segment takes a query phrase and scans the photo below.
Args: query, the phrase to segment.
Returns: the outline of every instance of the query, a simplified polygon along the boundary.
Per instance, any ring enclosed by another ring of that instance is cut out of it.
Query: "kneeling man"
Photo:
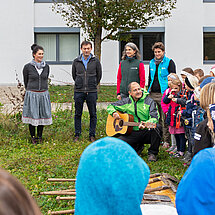
[[[114,117],[115,119],[120,118],[119,114],[115,111],[120,111],[134,116],[134,122],[140,122],[139,128],[138,126],[134,126],[131,134],[127,135],[120,135],[119,138],[123,140],[133,147],[138,154],[140,154],[144,148],[144,144],[150,144],[148,151],[148,161],[156,161],[159,150],[159,148],[161,137],[161,131],[159,123],[155,129],[148,129],[145,127],[145,123],[150,122],[154,123],[158,123],[159,117],[157,106],[153,99],[148,96],[149,93],[146,91],[141,89],[140,85],[136,82],[131,82],[128,87],[129,91],[129,97],[119,101],[109,104],[107,108],[108,113]]]

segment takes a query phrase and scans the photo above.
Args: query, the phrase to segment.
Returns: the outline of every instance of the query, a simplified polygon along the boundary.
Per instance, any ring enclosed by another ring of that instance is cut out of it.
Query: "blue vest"
[[[170,59],[165,56],[164,57],[161,63],[159,64],[158,69],[158,79],[160,86],[162,95],[164,92],[168,87],[168,79],[167,77],[169,74],[168,70]],[[149,74],[151,78],[151,82],[149,87],[148,88],[148,92],[149,92],[151,87],[154,80],[154,79],[156,68],[155,60],[153,58],[150,62],[149,66],[150,70],[150,74]]]

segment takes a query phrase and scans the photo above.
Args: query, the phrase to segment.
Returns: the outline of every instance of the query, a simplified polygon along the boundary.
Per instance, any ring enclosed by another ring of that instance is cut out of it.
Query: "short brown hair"
[[[83,46],[90,45],[92,49],[92,43],[88,41],[83,41],[81,44],[81,49]]]
[[[192,75],[194,75],[193,69],[189,67],[187,67],[181,70],[184,71]]]
[[[165,47],[163,43],[161,42],[157,42],[153,44],[155,45],[152,46],[152,51],[153,51],[158,48],[162,50],[163,51],[165,51]]]
[[[195,77],[198,73],[199,77],[203,77],[204,75],[204,71],[201,69],[195,69],[194,72],[193,70]]]

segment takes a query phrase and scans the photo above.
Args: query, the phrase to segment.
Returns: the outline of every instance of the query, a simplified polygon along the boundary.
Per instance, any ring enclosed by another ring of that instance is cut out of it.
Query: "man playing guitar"
[[[129,91],[129,97],[110,104],[108,105],[107,110],[108,113],[113,116],[113,118],[117,119],[121,118],[117,112],[118,111],[133,115],[134,117],[134,122],[140,122],[139,126],[134,126],[131,134],[120,135],[118,138],[123,140],[128,143],[132,147],[133,147],[138,154],[140,154],[144,148],[144,144],[150,144],[148,151],[148,161],[156,161],[159,150],[159,148],[161,137],[161,132],[160,125],[157,124],[157,127],[154,129],[147,129],[147,122],[154,123],[158,123],[159,117],[157,106],[153,99],[148,96],[149,93],[146,91],[141,89],[140,85],[136,82],[131,82],[128,87]]]

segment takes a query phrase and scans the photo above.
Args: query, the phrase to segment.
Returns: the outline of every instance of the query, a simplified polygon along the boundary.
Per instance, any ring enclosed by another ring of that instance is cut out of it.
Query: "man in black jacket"
[[[95,141],[95,132],[97,120],[96,110],[97,92],[97,86],[101,79],[102,74],[102,70],[101,65],[98,59],[91,54],[92,46],[91,42],[83,41],[81,44],[81,48],[82,54],[73,61],[72,71],[72,75],[75,83],[74,89],[75,111],[75,137],[74,142],[78,141],[81,133],[81,119],[83,108],[84,101],[86,100],[90,116],[90,121],[89,138],[91,142]]]

